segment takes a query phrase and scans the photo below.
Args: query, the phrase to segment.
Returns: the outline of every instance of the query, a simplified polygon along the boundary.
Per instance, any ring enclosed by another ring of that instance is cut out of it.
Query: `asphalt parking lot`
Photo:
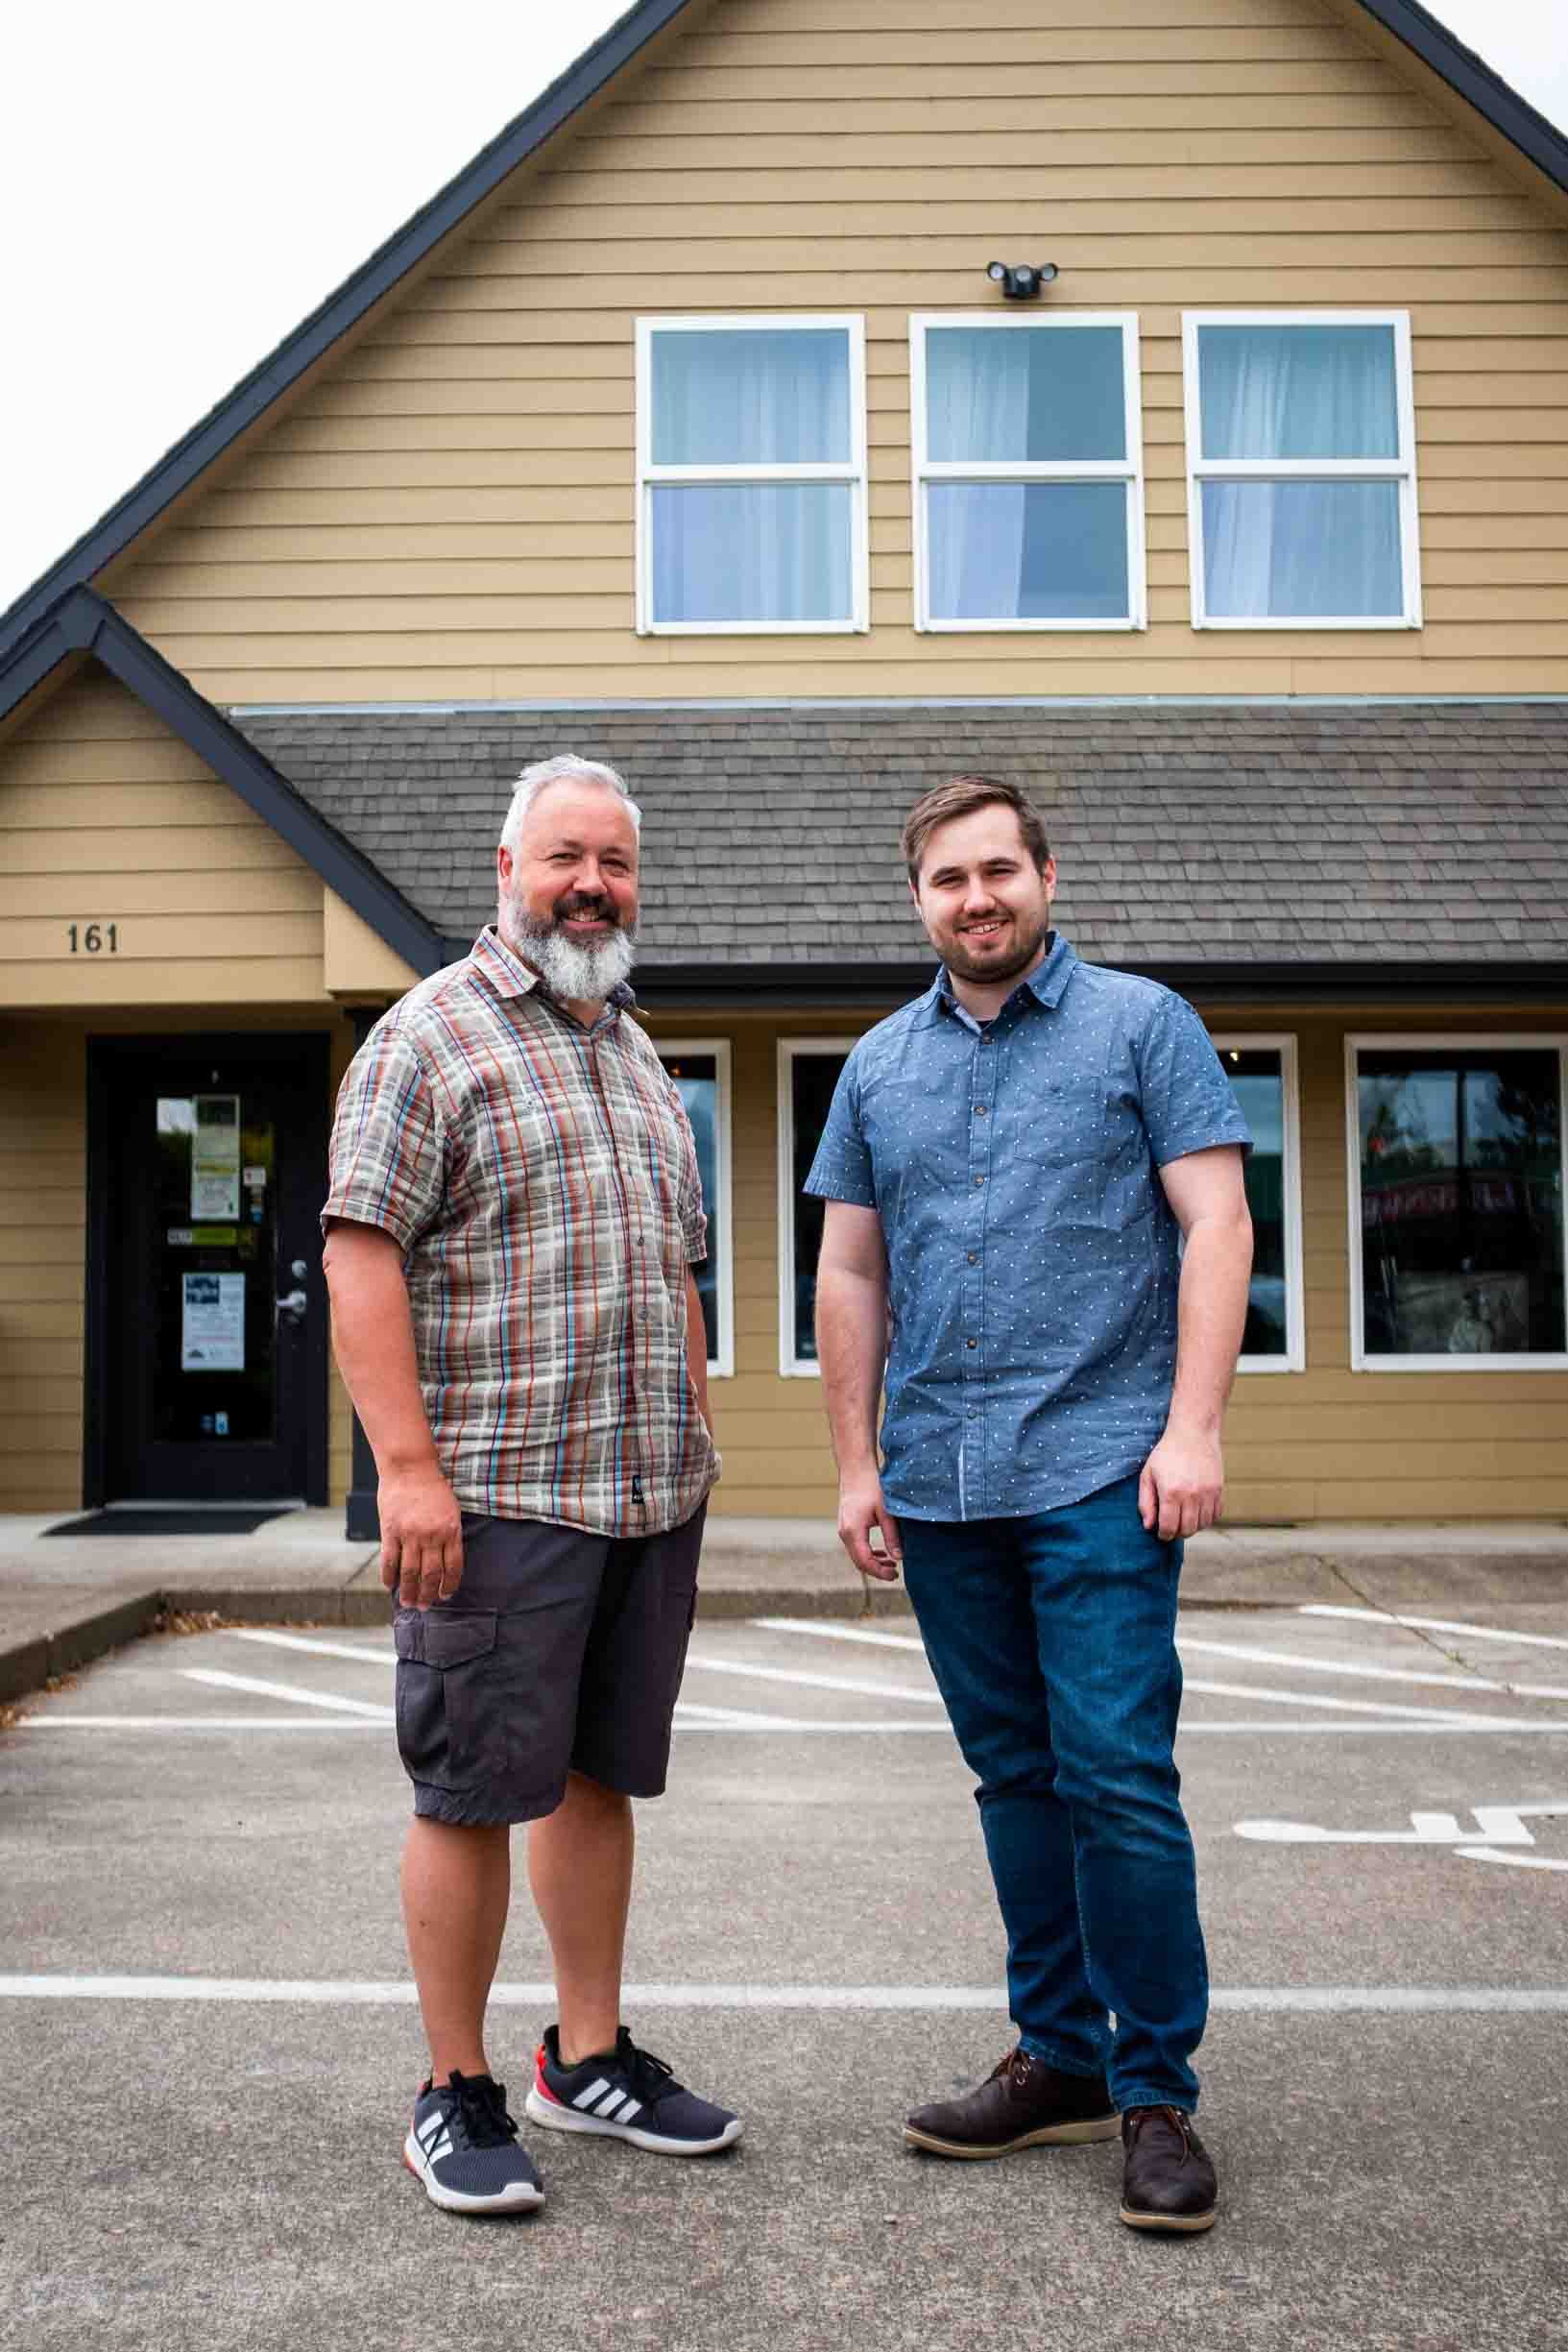
[[[394,1871],[407,1798],[390,1743],[391,1641],[375,1632],[238,1627],[140,1642],[37,1703],[1,1739],[0,2004],[12,2157],[0,2240],[0,2340],[37,2352],[248,2346],[768,2346],[1064,2345],[1154,2329],[1198,2347],[1552,2346],[1568,2341],[1568,1601],[1402,1624],[1352,1610],[1183,1612],[1185,1790],[1197,1846],[1217,2003],[1203,2055],[1203,2131],[1221,2168],[1221,2222],[1203,2240],[1148,2240],[1118,2225],[1115,2145],[958,2166],[906,2154],[898,2130],[907,2107],[980,2076],[1007,2046],[999,1935],[967,1781],[907,1623],[698,1623],[667,1800],[642,1808],[627,2021],[693,2085],[745,2110],[748,2133],[733,2155],[682,2165],[598,2141],[536,2144],[550,2195],[537,2219],[472,2224],[437,2213],[398,2161],[422,2049],[397,1918]],[[492,2051],[519,2113],[533,2042],[551,2011],[543,1941],[520,1897],[504,1952]]]

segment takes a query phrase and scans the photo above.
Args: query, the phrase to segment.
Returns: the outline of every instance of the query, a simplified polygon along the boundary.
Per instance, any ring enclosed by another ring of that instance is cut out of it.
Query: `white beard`
[[[629,976],[635,957],[632,934],[621,928],[601,943],[591,947],[566,939],[551,924],[539,924],[514,908],[503,933],[507,944],[525,958],[553,995],[564,1002],[602,1003]]]

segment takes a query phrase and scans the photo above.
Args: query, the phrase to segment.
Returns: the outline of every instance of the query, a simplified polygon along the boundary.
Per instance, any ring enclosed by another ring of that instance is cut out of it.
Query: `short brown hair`
[[[903,830],[901,844],[911,885],[918,886],[922,854],[931,833],[943,824],[990,805],[1006,805],[1015,812],[1024,844],[1039,871],[1043,872],[1050,855],[1046,832],[1038,812],[1018,787],[1003,779],[975,773],[962,775],[926,792],[909,812]]]

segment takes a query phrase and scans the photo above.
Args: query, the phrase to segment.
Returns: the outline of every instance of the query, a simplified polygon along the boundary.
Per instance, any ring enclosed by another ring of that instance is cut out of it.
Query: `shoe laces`
[[[488,2076],[469,2078],[454,2071],[448,2083],[456,2100],[464,2135],[470,2146],[482,2148],[502,2146],[518,2139],[518,2127],[505,2107],[505,2087]]]
[[[1184,2112],[1170,2103],[1129,2110],[1130,2137],[1136,2139],[1152,2120],[1157,2119],[1178,2135],[1182,2144],[1183,2161],[1192,2152],[1193,2137],[1190,2122]]]
[[[632,2039],[629,2029],[622,2027],[617,2037],[616,2058],[628,2074],[637,2096],[648,2106],[680,2088],[675,2080],[672,2067],[652,2053],[638,2047]]]

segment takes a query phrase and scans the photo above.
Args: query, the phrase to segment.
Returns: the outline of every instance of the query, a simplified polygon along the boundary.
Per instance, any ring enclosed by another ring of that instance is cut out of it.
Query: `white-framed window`
[[[637,422],[638,483],[637,624],[639,633],[822,633],[864,630],[868,625],[868,589],[863,319],[858,315],[645,317],[637,322]]]
[[[1138,334],[1136,315],[1081,313],[1028,319],[970,312],[911,317],[911,432],[913,458],[915,626],[922,631],[1130,630],[1147,625]]]
[[[1421,626],[1413,400],[1409,315],[1398,311],[1223,311],[1183,313],[1184,384],[1194,628],[1401,628]]]
[[[1361,1034],[1346,1039],[1352,1370],[1459,1371],[1568,1368],[1564,1297],[1564,1036],[1558,1034]]]
[[[842,1036],[784,1038],[778,1044],[778,1189],[780,1373],[784,1377],[819,1375],[814,1328],[816,1272],[824,1221],[824,1202],[801,1191],[814,1159],[835,1087],[856,1037]]]
[[[1239,1370],[1244,1372],[1303,1371],[1305,1365],[1299,1114],[1296,1042],[1292,1034],[1218,1033],[1212,1039],[1253,1137],[1253,1150],[1244,1162],[1244,1182],[1254,1233],[1253,1266]]]
[[[727,1038],[674,1038],[654,1039],[659,1058],[677,1086],[692,1128],[708,1224],[709,1257],[693,1270],[708,1334],[708,1365],[711,1375],[730,1376],[735,1370],[731,1137],[732,1120],[731,1048]]]

